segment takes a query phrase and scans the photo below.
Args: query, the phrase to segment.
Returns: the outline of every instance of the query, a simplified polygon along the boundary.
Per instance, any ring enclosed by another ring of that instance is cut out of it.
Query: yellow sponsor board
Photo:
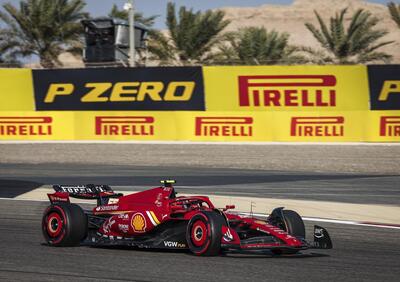
[[[315,111],[356,111],[369,109],[367,66],[244,66],[231,66],[219,67],[203,67],[206,98],[206,107],[208,111]]]
[[[81,129],[76,132],[76,138],[82,140],[137,140],[141,141],[152,140],[175,140],[177,135],[176,122],[173,118],[174,114],[171,114],[171,118],[168,113],[152,112],[75,112],[77,124],[75,126]]]
[[[400,142],[400,113],[396,111],[371,111],[309,112],[300,111],[254,112],[198,112],[53,112],[30,112],[0,112],[0,140],[70,140],[149,141],[153,140],[172,141],[186,141],[267,142],[271,141],[278,142]]]
[[[194,141],[265,141],[288,142],[337,142],[362,141],[363,128],[358,126],[357,122],[361,122],[363,119],[362,112],[331,112],[327,114],[323,114],[316,112],[255,112],[240,112],[239,115],[231,111],[227,117],[226,112],[220,112],[210,117],[210,114],[200,114],[200,117],[196,117],[195,128],[196,133],[194,137]]]
[[[16,110],[27,111],[32,111],[35,109],[34,102],[33,84],[32,77],[32,71],[29,69],[0,69],[0,111],[12,111]]]
[[[80,130],[79,128],[75,128],[74,122],[75,116],[73,112],[35,112],[31,111],[27,112],[20,111],[6,112],[0,111],[0,140],[75,140],[75,132]]]
[[[150,141],[154,140],[169,141],[286,142],[400,142],[400,111],[390,110],[369,111],[369,103],[367,69],[363,66],[249,66],[247,67],[204,67],[203,71],[205,87],[207,111],[35,111],[32,78],[32,71],[28,69],[0,69],[0,140],[100,140],[121,141],[125,140]]]
[[[373,142],[400,142],[400,111],[371,111],[366,113],[366,117],[363,123],[365,128],[364,141]]]

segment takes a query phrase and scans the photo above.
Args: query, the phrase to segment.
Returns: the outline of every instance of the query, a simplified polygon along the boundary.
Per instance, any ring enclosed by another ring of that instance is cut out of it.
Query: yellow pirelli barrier
[[[104,82],[111,76],[113,80],[101,92],[97,91],[100,83],[92,84],[98,78],[99,70],[52,70],[34,71],[23,69],[0,69],[0,140],[69,140],[148,141],[156,140],[167,141],[280,142],[400,142],[400,66],[330,66],[248,66],[244,67],[229,67],[179,68],[172,73],[172,68],[121,69],[100,70]],[[58,85],[57,104],[47,103],[46,98],[54,83]],[[174,101],[168,100],[168,85],[174,85]],[[147,82],[154,78],[152,74],[158,74],[160,88]],[[111,99],[116,88],[122,101]],[[197,87],[190,90],[190,99],[186,99],[189,84]],[[87,102],[88,93],[97,99]],[[178,85],[176,81],[181,80],[185,74],[187,79]],[[61,83],[75,91],[68,91]],[[143,90],[137,85],[147,85]],[[139,76],[140,83],[136,81]]]
[[[308,111],[312,112],[323,111],[353,111],[368,110],[369,105],[367,68],[362,66],[256,66],[229,66],[225,67],[203,67],[207,110],[212,111]]]
[[[40,140],[75,140],[75,131],[80,131],[80,129],[75,127],[75,117],[74,113],[62,112],[35,112],[31,111],[27,112],[22,111],[4,112],[0,112],[0,140],[33,140],[31,141]]]
[[[119,141],[126,140],[147,141],[154,140],[177,141],[203,141],[250,142],[259,141],[300,142],[400,142],[400,116],[398,111],[381,111],[373,112],[365,111],[329,112],[322,114],[318,112],[203,112],[90,112],[12,112],[1,112],[0,121],[0,140],[106,140]]]
[[[365,130],[364,133],[364,139],[361,141],[376,142],[400,142],[400,111],[371,111],[366,113],[366,118],[363,122]]]
[[[35,111],[34,101],[34,97],[32,75],[32,71],[29,69],[0,69],[0,111]]]

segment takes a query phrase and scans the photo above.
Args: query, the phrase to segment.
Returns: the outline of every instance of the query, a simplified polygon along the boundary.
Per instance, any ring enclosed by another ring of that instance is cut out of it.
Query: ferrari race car
[[[314,226],[314,242],[305,241],[305,227],[301,217],[294,211],[278,208],[274,209],[268,217],[261,218],[246,216],[230,211],[235,206],[227,206],[222,209],[215,208],[209,198],[204,196],[178,197],[172,185],[176,182],[170,180],[164,180],[162,186],[124,196],[114,192],[108,185],[53,185],[55,193],[47,194],[51,203],[44,212],[42,222],[42,229],[45,240],[51,246],[132,246],[142,248],[167,249],[189,249],[194,255],[214,256],[227,252],[251,252],[281,254],[293,254],[303,250],[311,248],[328,249],[332,248],[332,243],[328,232],[320,226]],[[97,205],[91,210],[85,210],[76,204],[70,203],[70,197],[97,200]]]

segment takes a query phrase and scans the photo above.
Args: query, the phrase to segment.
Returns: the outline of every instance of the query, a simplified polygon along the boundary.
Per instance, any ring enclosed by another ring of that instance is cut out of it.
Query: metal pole
[[[129,0],[130,7],[129,12],[129,31],[130,37],[129,35],[130,45],[130,55],[129,57],[130,67],[134,67],[135,65],[135,37],[134,18],[134,5],[133,0]]]

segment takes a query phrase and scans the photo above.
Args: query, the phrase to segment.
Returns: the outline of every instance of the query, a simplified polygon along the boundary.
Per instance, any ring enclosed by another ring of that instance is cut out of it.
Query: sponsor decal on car
[[[156,201],[154,203],[157,207],[161,207],[162,205],[162,200],[161,202],[162,198],[162,193],[158,193],[157,196]]]
[[[103,225],[103,229],[105,233],[109,233],[111,228],[116,221],[114,221],[116,220],[111,218],[107,220]]]
[[[100,206],[96,208],[96,211],[113,211],[118,210],[119,206],[117,205],[107,205],[103,206]]]
[[[151,222],[154,226],[158,226],[156,225],[160,224],[160,222],[157,217],[153,211],[146,211],[146,213]]]
[[[97,116],[95,119],[95,135],[112,136],[126,135],[129,136],[154,136],[154,117],[148,116]]]
[[[52,117],[45,116],[41,117],[12,117],[8,116],[6,117],[2,116],[4,117],[0,117],[0,135],[9,136],[45,136],[52,135],[52,121],[53,121]]]
[[[186,246],[186,244],[173,241],[163,241],[165,247],[178,248],[185,248]]]
[[[129,225],[127,224],[118,224],[118,227],[121,232],[126,233],[129,231]]]
[[[119,199],[117,198],[109,198],[108,203],[109,204],[115,204],[119,203]]]
[[[382,116],[380,122],[380,136],[385,136],[396,137],[400,136],[400,116]]]
[[[292,117],[291,124],[291,136],[316,137],[339,137],[344,136],[344,116],[333,116],[331,117]]]
[[[108,186],[100,185],[90,185],[92,186],[80,185],[71,186],[65,185],[56,185],[54,186],[62,190],[61,191],[69,193],[78,194],[92,194],[101,193],[112,194],[113,192],[107,190],[106,187]]]
[[[322,228],[315,228],[314,231],[314,237],[319,238],[323,238],[324,236],[324,232]]]
[[[223,239],[227,242],[233,241],[233,239],[234,239],[232,234],[231,233],[229,227],[223,236]]]
[[[69,199],[67,198],[60,197],[52,195],[49,195],[50,201],[53,202],[69,202]]]
[[[253,135],[253,117],[195,117],[195,136],[216,136],[245,137],[249,137]]]
[[[141,213],[135,213],[132,217],[131,221],[131,225],[134,231],[135,232],[142,233],[146,231],[146,221],[144,215]]]
[[[129,215],[126,213],[122,213],[124,214],[120,214],[116,217],[118,217],[118,219],[127,220],[129,219]]]
[[[238,76],[239,90],[239,107],[296,107],[300,106],[305,107],[336,107],[336,77],[333,75],[255,75],[251,76]]]
[[[94,191],[92,189],[85,186],[60,186],[61,190],[68,193],[73,193],[77,194],[84,193],[94,193]]]

